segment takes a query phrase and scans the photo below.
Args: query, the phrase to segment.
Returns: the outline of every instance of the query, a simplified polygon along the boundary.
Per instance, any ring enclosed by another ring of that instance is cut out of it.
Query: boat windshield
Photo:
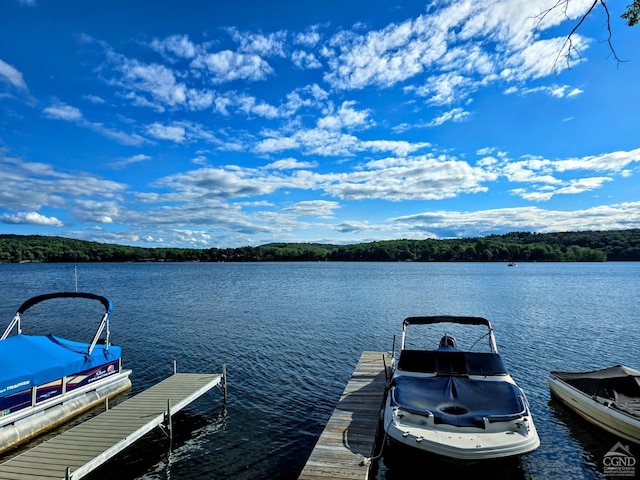
[[[441,321],[437,322],[405,321],[403,328],[402,349],[423,350],[435,350],[439,348],[457,349],[472,352],[490,352],[497,353],[497,348],[490,324],[482,322],[475,322]]]

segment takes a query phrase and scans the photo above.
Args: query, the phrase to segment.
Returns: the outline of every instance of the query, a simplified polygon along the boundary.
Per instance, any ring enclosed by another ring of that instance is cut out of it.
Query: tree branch
[[[578,21],[566,37],[564,42],[553,64],[552,70],[556,70],[559,62],[564,58],[569,69],[571,66],[571,60],[575,58],[581,59],[582,55],[573,42],[573,38],[576,33],[593,11],[599,5],[603,8],[606,14],[605,28],[608,34],[606,41],[612,56],[619,65],[622,61],[618,56],[612,41],[611,18],[609,9],[606,0],[594,0],[589,8]],[[567,13],[570,0],[557,0],[556,4],[540,13],[536,17],[538,21],[536,30],[543,20],[554,10],[561,8],[565,17],[569,19]],[[632,7],[636,5],[640,8],[640,0],[634,0],[634,4],[627,7],[627,12],[621,18],[628,18],[628,25],[632,26],[633,18],[631,17]]]

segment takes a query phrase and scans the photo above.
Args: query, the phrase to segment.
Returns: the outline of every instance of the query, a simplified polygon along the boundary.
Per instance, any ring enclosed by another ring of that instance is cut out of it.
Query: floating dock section
[[[224,389],[224,397],[226,403],[226,366],[221,374],[209,374],[175,373],[163,381],[94,417],[27,451],[14,457],[0,465],[0,480],[76,480],[83,477],[119,453],[156,427],[163,427],[167,433],[171,435],[171,416],[216,386]]]
[[[335,410],[329,420],[298,479],[302,480],[343,479],[355,480],[368,478],[372,458],[374,454],[375,444],[388,376],[391,372],[393,358],[390,353],[378,352],[364,352],[361,356],[355,370],[342,395]]]

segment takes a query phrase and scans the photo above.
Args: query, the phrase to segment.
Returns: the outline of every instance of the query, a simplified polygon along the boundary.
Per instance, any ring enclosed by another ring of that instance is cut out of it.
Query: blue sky
[[[592,4],[592,0],[573,0],[541,17],[540,13],[557,1],[499,0],[478,2],[457,0],[235,1],[172,0],[88,2],[61,0],[2,0],[0,14],[0,233],[56,235],[126,245],[209,248],[284,242],[358,243],[384,239],[473,237],[517,231],[546,232],[640,228],[640,98],[637,87],[640,76],[639,27],[630,28],[619,18],[627,2],[610,2],[612,40],[618,63],[606,42],[605,11],[599,4],[571,39],[577,55],[567,58],[566,36]]]

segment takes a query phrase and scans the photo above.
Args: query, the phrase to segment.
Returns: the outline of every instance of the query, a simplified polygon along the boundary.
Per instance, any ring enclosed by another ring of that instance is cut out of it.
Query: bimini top
[[[106,313],[110,315],[113,305],[110,299],[106,297],[90,293],[82,292],[54,292],[56,293],[44,294],[33,297],[27,300],[18,308],[17,313],[22,314],[29,308],[46,300],[57,298],[85,298],[99,301],[105,308]]]
[[[490,322],[486,319],[480,317],[460,316],[450,316],[442,315],[440,316],[421,316],[409,317],[404,320],[403,326],[412,325],[423,325],[441,323],[447,322],[452,323],[456,323],[470,325],[483,325],[491,328]]]
[[[639,371],[620,365],[604,369],[585,372],[571,372],[553,371],[549,373],[566,383],[591,396],[595,395],[617,401],[625,401],[631,399],[640,400],[640,371]]]
[[[97,295],[77,292],[61,292],[52,294],[42,295],[29,299],[20,306],[11,323],[0,339],[0,397],[8,395],[67,376],[86,371],[112,361],[118,360],[121,356],[121,348],[109,345],[108,320],[112,305],[109,299]],[[78,342],[64,339],[54,335],[40,336],[33,336],[22,334],[21,323],[21,314],[33,305],[52,298],[82,298],[100,301],[105,307],[105,312],[91,343]],[[107,339],[102,343],[98,344],[100,336],[106,325]],[[15,325],[18,334],[9,336]]]
[[[489,345],[490,350],[495,353],[498,353],[497,345],[493,333],[493,328],[489,320],[480,317],[462,316],[438,315],[440,316],[420,316],[408,317],[403,322],[401,347],[403,351],[405,349],[406,341],[407,327],[410,325],[429,325],[445,323],[453,323],[467,325],[478,325],[487,327],[488,333]]]

